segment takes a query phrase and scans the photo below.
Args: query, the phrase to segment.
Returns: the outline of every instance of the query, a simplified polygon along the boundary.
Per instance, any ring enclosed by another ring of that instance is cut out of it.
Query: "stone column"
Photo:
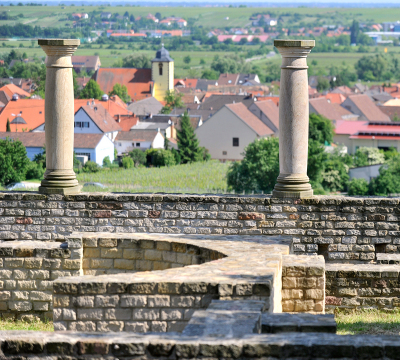
[[[72,68],[71,56],[80,44],[80,40],[66,39],[39,39],[38,43],[47,54],[46,71],[45,98],[45,129],[46,151],[46,172],[39,188],[39,193],[50,194],[74,194],[79,193],[80,187],[73,169],[74,127],[74,98]]]
[[[307,56],[315,45],[315,40],[275,40],[274,44],[282,56],[279,108],[279,154],[280,172],[273,193],[273,197],[288,198],[304,198],[313,196],[313,192],[307,174],[308,144],[309,118],[309,106],[307,62]]]

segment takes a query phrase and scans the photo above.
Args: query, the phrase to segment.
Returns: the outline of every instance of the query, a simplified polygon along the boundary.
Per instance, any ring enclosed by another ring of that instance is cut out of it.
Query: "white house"
[[[243,103],[237,103],[233,104],[228,104],[224,106],[195,130],[201,146],[207,148],[212,158],[222,160],[239,160],[243,159],[244,148],[256,139],[272,136],[275,133],[265,124],[251,112],[247,108]]]
[[[76,112],[74,118],[74,134],[104,134],[112,141],[114,141],[119,131],[122,131],[122,129],[111,115],[101,104],[88,101],[87,105],[80,107]],[[33,130],[36,132],[38,131],[45,132],[45,124],[42,125]]]
[[[118,154],[126,153],[136,148],[138,149],[145,150],[152,148],[164,148],[164,137],[159,130],[130,130],[132,131],[119,132],[115,140],[115,147],[117,150]]]
[[[114,144],[108,137],[103,134],[74,134],[74,151],[77,156],[87,156],[87,159],[95,162],[101,166],[104,158],[108,156],[111,162],[114,160]],[[45,132],[0,132],[0,139],[5,139],[8,137],[22,142],[27,151],[27,155],[30,160],[33,160],[34,156],[41,153],[45,145]]]

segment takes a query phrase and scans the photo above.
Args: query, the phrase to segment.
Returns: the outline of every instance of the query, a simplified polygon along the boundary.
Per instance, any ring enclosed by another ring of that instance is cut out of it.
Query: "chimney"
[[[117,122],[120,123],[121,119],[120,118],[120,114],[118,114],[117,117]]]
[[[90,105],[90,101],[87,101],[87,105]]]

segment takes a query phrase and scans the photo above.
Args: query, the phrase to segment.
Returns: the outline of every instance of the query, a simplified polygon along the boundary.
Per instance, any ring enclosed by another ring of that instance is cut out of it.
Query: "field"
[[[120,169],[104,170],[93,174],[82,173],[77,175],[78,181],[82,184],[89,182],[98,182],[106,186],[102,191],[125,192],[148,192],[152,193],[156,192],[177,193],[226,193],[227,189],[226,180],[226,173],[230,163],[221,163],[217,161],[210,161],[205,163],[198,163],[157,168],[148,168]],[[88,188],[84,187],[83,191],[99,191],[99,188]]]
[[[158,11],[164,16],[177,16],[182,17],[188,20],[193,19],[196,25],[200,25],[206,28],[217,26],[238,27],[247,25],[250,22],[249,18],[252,14],[260,12],[271,12],[277,17],[295,13],[300,15],[298,22],[302,21],[312,23],[321,18],[327,24],[335,23],[338,21],[348,25],[354,19],[363,22],[373,22],[396,21],[400,19],[400,8],[317,8],[309,7],[287,8],[270,8],[266,7],[258,8],[200,7],[147,7],[119,6],[115,7],[99,6],[26,6],[22,7],[18,6],[2,6],[0,10],[9,12],[10,16],[15,16],[21,13],[25,14],[21,22],[34,26],[36,25],[48,27],[63,27],[72,23],[66,20],[66,15],[75,12],[83,12],[104,11],[117,12],[121,15],[127,11],[135,16],[145,16],[149,13],[154,13]],[[0,21],[0,24],[14,24],[15,20],[8,20],[6,21]]]

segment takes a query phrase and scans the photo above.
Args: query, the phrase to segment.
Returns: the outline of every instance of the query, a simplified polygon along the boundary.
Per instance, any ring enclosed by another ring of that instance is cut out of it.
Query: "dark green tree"
[[[142,53],[141,55],[131,55],[123,58],[122,61],[122,66],[126,68],[151,68],[151,59]]]
[[[15,140],[8,138],[4,140],[0,140],[0,184],[4,186],[14,182],[18,182],[24,180],[27,169],[30,162],[27,156],[26,148],[23,145],[19,140]]]
[[[136,167],[146,164],[146,156],[145,152],[139,149],[133,149],[133,150],[129,152],[129,156],[133,159],[135,168]]]
[[[189,64],[191,62],[191,58],[190,55],[188,55],[184,57],[183,60],[185,64]]]
[[[181,119],[181,129],[177,131],[178,147],[182,163],[190,163],[204,160],[203,159],[203,148],[199,147],[199,142],[195,134],[193,127],[191,126],[190,119],[187,112],[185,112]]]
[[[10,123],[9,118],[7,118],[6,128],[6,132],[11,132]]]
[[[349,182],[348,187],[348,195],[368,195],[369,188],[368,183],[364,178],[357,179],[355,178]]]
[[[359,31],[359,23],[355,20],[354,19],[350,29],[351,32],[350,39],[351,44],[357,44],[357,40],[360,29]]]
[[[183,94],[173,90],[167,90],[164,98],[165,104],[163,108],[161,109],[160,113],[163,114],[168,114],[175,108],[180,108],[184,107],[184,102],[183,104],[182,98]]]
[[[122,101],[123,101],[126,103],[130,101],[131,99],[129,95],[128,96],[128,91],[126,86],[118,83],[116,83],[113,87],[112,91],[109,92],[109,96],[116,95],[120,97]]]
[[[89,80],[85,87],[81,92],[80,97],[82,99],[92,99],[92,98],[100,100],[103,93],[99,85],[95,80],[91,79],[92,80]]]
[[[380,168],[378,178],[372,179],[369,185],[369,191],[370,195],[377,195],[400,194],[400,154],[394,157],[393,157],[384,165]]]
[[[231,164],[227,174],[227,180],[228,188],[237,191],[235,192],[263,191],[268,194],[273,189],[279,174],[279,142],[278,138],[264,138],[262,139],[256,140],[247,146],[244,151],[244,159],[240,162],[234,162]]]
[[[320,76],[319,78],[318,76],[317,90],[320,92],[328,90],[330,87],[330,83],[328,79],[324,77]]]

